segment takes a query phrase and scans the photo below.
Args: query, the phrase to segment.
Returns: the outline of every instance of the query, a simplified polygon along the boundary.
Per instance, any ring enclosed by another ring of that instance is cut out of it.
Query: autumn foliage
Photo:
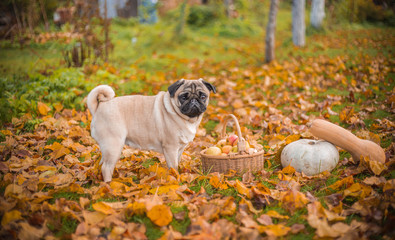
[[[217,87],[217,94],[213,95],[195,139],[184,152],[179,172],[167,169],[163,156],[157,153],[124,148],[111,183],[103,183],[100,171],[100,149],[90,135],[90,116],[87,110],[68,109],[62,103],[38,102],[36,108],[21,117],[15,117],[1,128],[0,161],[0,193],[1,239],[51,239],[55,237],[79,239],[238,239],[281,238],[332,238],[359,239],[381,237],[386,240],[394,236],[395,206],[394,154],[395,148],[393,140],[395,128],[394,115],[395,98],[394,91],[394,57],[381,54],[373,56],[361,53],[356,56],[340,55],[333,57],[326,56],[296,58],[264,65],[239,66],[237,61],[218,63],[193,59],[183,61],[191,70],[184,78],[202,77]],[[279,156],[284,145],[302,138],[314,138],[307,130],[314,118],[324,118],[352,131],[359,137],[376,142],[384,148],[387,157],[385,165],[363,157],[358,163],[348,153],[340,149],[340,162],[332,172],[324,172],[316,176],[305,176],[291,167],[281,168]],[[243,136],[262,145],[265,152],[265,169],[238,175],[231,171],[224,174],[202,172],[199,151],[218,143],[219,122],[230,112],[237,116],[242,127]],[[172,80],[161,73],[145,81],[155,93],[164,85]],[[88,79],[97,71],[107,71],[116,76],[120,74],[112,65],[88,66],[84,70]],[[385,45],[394,43],[366,39],[354,44],[362,48],[365,44]],[[341,44],[342,39],[322,38],[323,44],[330,46]],[[89,92],[73,92],[83,98]],[[33,127],[29,124],[35,119],[41,119]]]

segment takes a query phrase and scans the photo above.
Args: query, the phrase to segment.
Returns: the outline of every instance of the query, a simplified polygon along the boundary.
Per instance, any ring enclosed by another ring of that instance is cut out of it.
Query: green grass
[[[86,197],[89,195],[85,194],[81,194],[69,192],[55,192],[57,193],[53,193],[52,196],[53,198],[48,201],[52,204],[56,202],[54,201],[57,199],[63,198],[67,200],[77,201],[81,198],[79,197]]]
[[[132,215],[134,216],[127,218],[128,222],[133,222],[143,224],[146,228],[146,233],[147,238],[151,240],[158,239],[164,234],[160,229],[160,228],[153,223],[152,222],[149,218],[144,215]]]
[[[215,128],[219,123],[219,122],[211,120],[209,120],[204,126],[204,127],[209,134],[213,132]]]
[[[153,165],[155,165],[155,163],[159,163],[158,159],[156,158],[150,158],[146,160],[142,163],[141,164],[144,168],[148,168]]]
[[[171,210],[173,214],[184,212],[185,214],[184,219],[182,220],[178,220],[173,217],[173,219],[171,223],[170,224],[173,228],[175,230],[180,232],[184,235],[186,232],[188,227],[191,223],[191,222],[188,216],[188,210],[186,206],[179,207],[173,206],[171,206]]]
[[[63,239],[68,237],[65,236],[69,235],[71,238],[71,234],[74,233],[78,225],[78,221],[69,217],[64,216],[62,217],[61,218],[60,223],[56,223],[52,222],[47,223],[47,224],[48,229],[54,232],[55,236]],[[59,217],[55,217],[55,219],[57,218]]]

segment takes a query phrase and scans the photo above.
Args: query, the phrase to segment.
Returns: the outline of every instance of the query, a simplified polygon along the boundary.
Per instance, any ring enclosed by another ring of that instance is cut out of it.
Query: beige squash
[[[341,127],[327,121],[319,119],[313,121],[312,125],[309,130],[315,137],[326,140],[327,141],[347,151],[351,154],[353,158],[356,162],[360,160],[361,156],[365,156],[370,158],[370,160],[378,161],[385,164],[386,157],[384,151],[380,146],[373,142],[368,140],[364,140],[357,137],[349,131]]]

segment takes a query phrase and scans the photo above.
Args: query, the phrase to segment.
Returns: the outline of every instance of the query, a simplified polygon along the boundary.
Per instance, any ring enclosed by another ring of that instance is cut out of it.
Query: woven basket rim
[[[205,149],[200,152],[200,155],[206,158],[216,160],[234,160],[238,159],[245,158],[253,157],[262,155],[266,152],[263,149],[257,152],[252,154],[232,155],[223,156],[217,155],[209,155],[205,154],[205,151],[208,149]]]

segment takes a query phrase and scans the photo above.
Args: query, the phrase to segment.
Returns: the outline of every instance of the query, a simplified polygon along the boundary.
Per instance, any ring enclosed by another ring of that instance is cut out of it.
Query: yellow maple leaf
[[[172,220],[173,216],[169,206],[164,205],[157,205],[147,212],[147,217],[155,224],[159,226],[165,226],[169,224]]]
[[[3,227],[9,223],[17,220],[22,219],[21,212],[17,210],[11,210],[13,211],[6,212],[3,216],[1,222],[1,224]]]

